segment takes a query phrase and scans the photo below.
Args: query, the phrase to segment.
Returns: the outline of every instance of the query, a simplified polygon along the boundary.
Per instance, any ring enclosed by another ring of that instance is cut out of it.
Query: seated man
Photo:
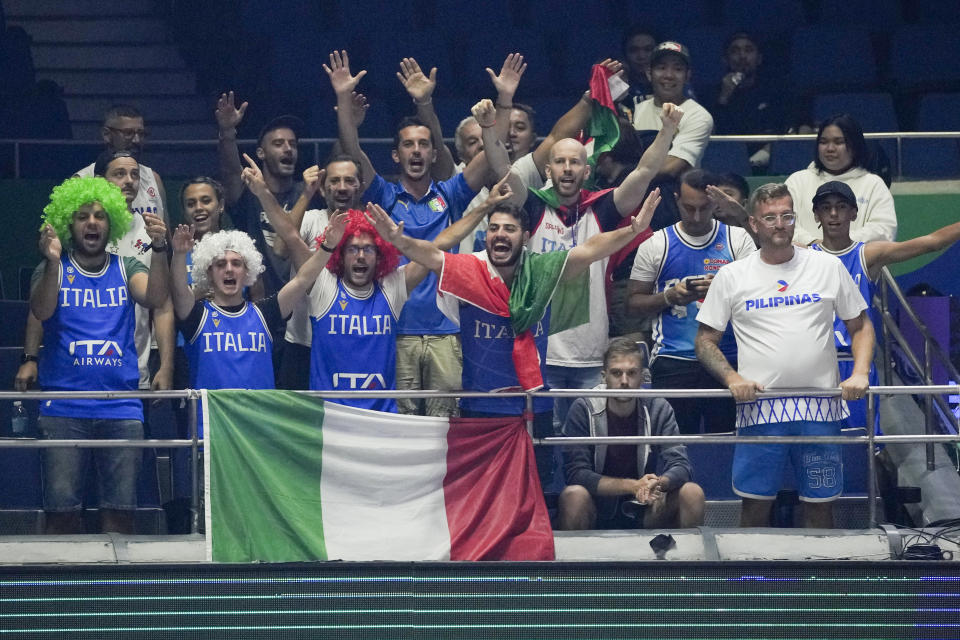
[[[692,470],[683,445],[574,445],[563,448],[567,486],[559,497],[558,528],[564,530],[646,528],[688,528],[703,524],[705,497],[700,486],[690,481]],[[671,405],[661,398],[610,397],[606,398],[578,398],[574,403],[563,427],[563,437],[644,436],[670,436],[679,434]],[[604,355],[603,382],[597,389],[638,389],[642,385],[644,360],[637,343],[628,339],[613,339]],[[622,504],[633,499],[644,505],[642,515],[628,516],[622,511]]]
[[[44,391],[136,391],[139,377],[134,336],[134,303],[155,309],[167,301],[167,261],[162,253],[149,269],[139,260],[107,253],[107,243],[116,243],[127,231],[132,219],[121,189],[101,178],[71,178],[54,189],[45,211],[39,249],[45,260],[35,271],[29,307],[42,325],[47,344],[39,359],[39,383]],[[85,483],[84,472],[91,458],[98,472],[101,530],[133,534],[137,476],[142,453],[136,448],[91,449],[67,447],[46,449],[44,457],[43,491],[47,533],[83,533],[82,498]],[[54,399],[41,403],[39,427],[45,439],[138,439],[143,437],[143,407],[139,399]],[[154,252],[166,252],[166,227],[158,216],[146,212],[142,217]]]

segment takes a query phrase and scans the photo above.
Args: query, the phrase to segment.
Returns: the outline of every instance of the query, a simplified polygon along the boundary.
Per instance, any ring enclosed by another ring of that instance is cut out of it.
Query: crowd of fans
[[[337,145],[325,162],[296,175],[302,121],[280,114],[259,131],[255,157],[240,153],[235,139],[249,104],[225,92],[213,109],[219,136],[219,178],[197,177],[179,190],[183,224],[171,225],[161,176],[139,161],[146,125],[136,108],[119,104],[106,113],[102,131],[106,148],[96,162],[55,188],[45,215],[18,388],[90,390],[198,388],[489,391],[487,397],[417,401],[362,398],[341,401],[364,409],[434,416],[522,416],[522,400],[497,398],[496,390],[552,388],[730,388],[734,399],[535,399],[534,435],[663,435],[734,431],[752,434],[834,434],[852,413],[845,401],[864,401],[873,355],[870,288],[881,266],[946,246],[960,237],[958,224],[906,243],[897,243],[894,203],[884,181],[870,172],[864,133],[851,115],[837,115],[820,124],[810,166],[751,194],[743,176],[715,174],[700,164],[712,133],[770,133],[784,130],[787,109],[778,90],[761,79],[762,52],[749,33],[735,33],[725,47],[728,71],[714,93],[698,100],[690,90],[692,57],[686,46],[635,28],[624,39],[624,64],[610,59],[584,70],[583,93],[555,123],[538,122],[533,109],[513,100],[527,68],[522,54],[509,54],[499,71],[487,69],[495,99],[480,99],[455,130],[455,155],[445,144],[434,101],[436,74],[409,57],[399,61],[398,79],[413,105],[394,135],[393,166],[374,166],[360,145],[358,130],[367,114],[363,69],[352,68],[348,51],[333,51],[323,66],[336,98]],[[683,446],[590,445],[566,448],[562,479],[551,448],[538,449],[537,462],[544,491],[559,493],[557,527],[695,526],[703,522],[704,497]],[[765,524],[787,460],[793,460],[809,525],[831,526],[831,506],[843,488],[839,446],[740,445],[734,459],[734,489],[744,500],[743,525]],[[50,532],[79,531],[85,457],[96,460],[104,530],[132,532],[137,455],[125,450],[51,449],[44,462],[44,503]],[[40,406],[43,437],[142,437],[143,407],[125,400],[49,401]],[[840,386],[843,398],[769,397],[757,391]],[[768,145],[751,147],[750,164],[763,168],[770,160]]]

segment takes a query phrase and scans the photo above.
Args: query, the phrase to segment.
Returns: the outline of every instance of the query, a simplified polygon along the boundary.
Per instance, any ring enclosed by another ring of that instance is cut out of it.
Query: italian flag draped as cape
[[[539,357],[531,330],[539,321],[552,303],[549,330],[552,334],[589,322],[589,274],[588,269],[572,280],[561,283],[560,279],[567,259],[568,251],[560,251],[538,254],[523,249],[510,289],[485,261],[472,254],[445,254],[443,268],[437,288],[441,294],[453,296],[492,314],[510,318],[515,335],[512,358],[521,387],[527,392],[544,387]]]
[[[319,560],[548,560],[554,557],[553,537],[537,473],[532,444],[520,418],[464,419],[423,418],[350,408],[293,392],[220,390],[202,392],[207,441],[205,446],[207,559],[220,562],[285,562]]]

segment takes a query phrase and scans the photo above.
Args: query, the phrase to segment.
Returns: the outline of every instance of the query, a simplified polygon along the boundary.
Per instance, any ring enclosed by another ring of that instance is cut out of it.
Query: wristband
[[[502,103],[498,102],[495,105],[496,108],[505,109],[513,109],[513,105],[506,105]]]
[[[25,364],[28,362],[34,362],[34,363],[38,362],[38,356],[33,354],[28,354],[24,353],[21,357],[21,364]]]
[[[432,97],[428,98],[424,101],[418,101],[415,99],[413,99],[414,104],[418,106],[424,106],[428,105],[432,103]]]
[[[480,129],[487,128],[491,128],[495,126],[496,125],[496,121],[494,120],[493,124],[486,126],[483,125],[478,122],[476,123],[482,128]]]
[[[167,250],[167,245],[166,243],[159,245],[155,243],[153,243],[151,247],[154,252],[166,252]]]
[[[335,248],[336,247],[333,248],[329,247],[322,242],[319,245],[320,248],[327,252],[332,254],[334,252]]]

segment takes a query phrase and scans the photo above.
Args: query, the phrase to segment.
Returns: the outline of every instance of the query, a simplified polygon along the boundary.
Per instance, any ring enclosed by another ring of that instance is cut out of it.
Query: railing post
[[[924,376],[926,385],[933,385],[932,357],[931,340],[929,336],[924,337]],[[925,420],[925,427],[924,431],[925,435],[931,435],[933,427],[933,395],[927,392],[924,396]],[[928,472],[935,470],[935,454],[934,443],[926,443],[926,464]]]
[[[199,477],[198,444],[198,434],[197,411],[198,407],[197,394],[196,390],[191,390],[188,400],[188,416],[189,434],[192,441],[191,450],[191,533],[195,534],[199,532],[200,481]]]
[[[886,272],[882,274],[880,283],[881,285],[880,293],[881,297],[881,325],[883,341],[882,347],[883,367],[883,376],[882,385],[887,386],[891,386],[892,376],[892,356],[890,344],[891,338],[886,319],[889,314],[889,290],[887,278],[889,274]]]
[[[527,391],[525,398],[526,418],[526,428],[532,440],[534,437],[534,425],[533,402],[533,397],[532,392]]]
[[[18,179],[21,177],[21,169],[20,154],[21,146],[19,141],[14,141],[14,177]]]
[[[876,400],[877,396],[868,390],[866,399],[867,401],[867,412],[866,417],[868,441],[867,450],[868,484],[868,511],[869,529],[876,528],[877,522],[876,505],[877,493],[876,470],[875,441]]]

